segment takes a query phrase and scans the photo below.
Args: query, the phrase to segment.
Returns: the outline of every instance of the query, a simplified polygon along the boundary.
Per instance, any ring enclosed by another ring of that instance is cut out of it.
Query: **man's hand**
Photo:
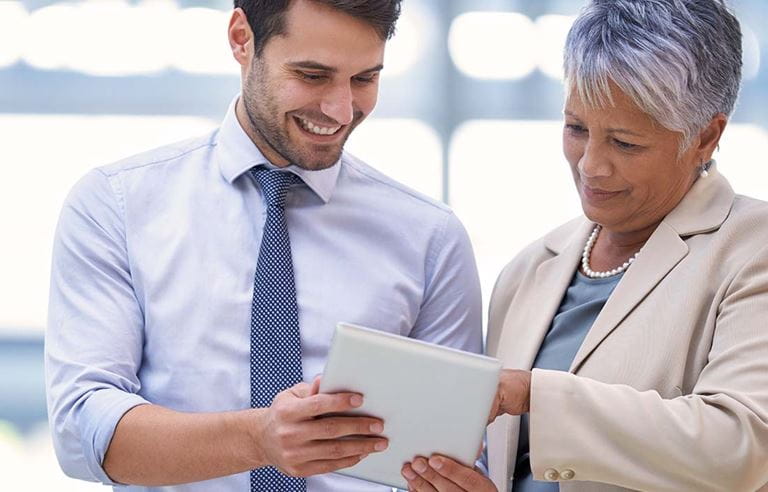
[[[488,422],[494,421],[496,417],[503,414],[520,415],[529,412],[530,400],[531,372],[527,371],[510,369],[505,369],[501,371],[497,393],[493,403]]]
[[[415,458],[412,463],[406,463],[402,468],[401,472],[408,482],[409,491],[416,492],[497,492],[496,488],[490,480],[477,470],[465,466],[451,459],[438,455],[434,455],[428,460],[422,457]]]
[[[318,394],[319,378],[312,384],[300,383],[278,394],[269,408],[267,408],[254,437],[254,441],[259,443],[263,454],[259,461],[276,467],[286,474],[293,476],[306,476],[330,472],[354,465],[371,453],[386,450],[389,441],[382,437],[383,423],[379,418],[334,415],[360,407],[363,401],[361,395],[352,393]]]

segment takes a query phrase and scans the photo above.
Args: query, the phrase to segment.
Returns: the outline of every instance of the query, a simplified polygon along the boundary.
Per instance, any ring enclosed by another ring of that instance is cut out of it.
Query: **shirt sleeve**
[[[482,446],[482,450],[478,458],[475,463],[475,469],[484,475],[484,476],[489,477],[488,458],[487,437],[487,433],[485,433],[483,439]]]
[[[102,463],[118,420],[132,407],[148,402],[138,395],[140,384],[137,373],[141,360],[143,337],[143,314],[132,285],[119,189],[102,172],[95,170],[87,175],[74,187],[63,206],[54,240],[48,319],[45,344],[45,366],[49,420],[56,454],[63,471],[71,477],[114,485],[103,469]]]
[[[482,347],[482,310],[479,278],[470,239],[464,227],[453,213],[448,213],[442,226],[431,243],[427,258],[425,294],[416,323],[411,333],[411,337],[434,343],[480,354]]]

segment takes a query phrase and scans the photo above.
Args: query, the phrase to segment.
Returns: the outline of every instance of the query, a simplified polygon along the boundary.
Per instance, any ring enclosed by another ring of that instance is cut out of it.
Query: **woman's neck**
[[[590,255],[589,262],[590,268],[595,271],[609,271],[621,265],[626,261],[637,253],[645,244],[657,227],[659,223],[658,222],[641,229],[632,231],[616,231],[609,228],[603,227],[600,232],[594,244]]]

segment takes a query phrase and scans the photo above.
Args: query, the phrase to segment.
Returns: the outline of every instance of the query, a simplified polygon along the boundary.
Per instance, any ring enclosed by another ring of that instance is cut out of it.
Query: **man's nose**
[[[354,115],[353,100],[352,89],[348,83],[343,83],[335,85],[329,89],[322,101],[320,109],[327,116],[333,119],[340,125],[347,125],[352,122]]]

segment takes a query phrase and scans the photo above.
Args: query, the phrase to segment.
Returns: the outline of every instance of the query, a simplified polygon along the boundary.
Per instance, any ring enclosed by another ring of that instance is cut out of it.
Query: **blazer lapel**
[[[683,238],[689,236],[717,229],[727,217],[733,202],[734,193],[726,179],[717,172],[716,165],[713,160],[710,177],[698,180],[677,207],[665,217],[643,247],[632,267],[628,269],[601,311],[590,330],[571,364],[570,371],[575,373],[587,358],[599,345],[648,294],[688,253],[688,248]]]
[[[601,311],[584,340],[571,365],[570,371],[574,373],[592,352],[669,272],[688,253],[688,247],[675,230],[662,222],[648,240],[630,269],[628,269]]]
[[[586,220],[582,220],[580,225],[565,237],[557,236],[545,238],[545,246],[556,255],[541,263],[536,270],[534,279],[527,292],[510,305],[510,309],[515,311],[514,315],[507,318],[515,326],[505,324],[498,355],[506,368],[530,369],[534,361],[542,342],[548,331],[565,292],[579,263],[584,243],[594,224]]]

